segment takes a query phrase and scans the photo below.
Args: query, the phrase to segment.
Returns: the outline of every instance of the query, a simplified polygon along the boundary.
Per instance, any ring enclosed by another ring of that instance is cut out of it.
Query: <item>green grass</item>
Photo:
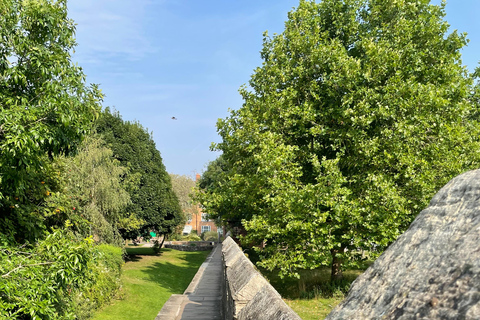
[[[123,286],[117,299],[97,312],[92,320],[150,320],[154,319],[164,304],[172,294],[182,294],[209,253],[208,251],[190,252],[186,252],[167,249],[163,249],[159,255],[154,255],[152,248],[145,247],[141,248],[135,247],[133,248],[129,247],[125,249],[131,256],[131,260],[124,265],[122,277]]]
[[[261,270],[262,273],[282,296],[287,304],[304,320],[320,320],[325,318],[336,305],[342,301],[349,289],[350,285],[364,270],[348,270],[344,271],[344,280],[332,284],[330,281],[330,268],[321,268],[323,269],[305,270],[300,271],[300,279],[292,278],[287,278],[281,279],[276,272],[270,272],[265,270]]]
[[[125,249],[127,254],[132,256],[133,255],[155,255],[155,253],[152,247],[126,247]],[[166,252],[170,249],[163,249],[162,252]]]
[[[295,299],[297,300],[283,299],[303,320],[322,320],[330,313],[333,308],[343,300],[343,296],[341,297],[324,298],[304,299]]]

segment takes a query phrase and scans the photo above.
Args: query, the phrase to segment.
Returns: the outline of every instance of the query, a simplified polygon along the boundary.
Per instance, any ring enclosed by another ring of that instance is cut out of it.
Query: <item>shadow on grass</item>
[[[142,269],[143,273],[148,276],[148,280],[154,282],[163,287],[167,288],[176,293],[183,293],[190,283],[199,268],[206,258],[209,252],[208,251],[188,252],[184,252],[178,251],[175,258],[182,261],[181,265],[176,264],[168,261],[160,261],[156,262],[152,265]]]
[[[182,293],[186,289],[196,273],[201,264],[204,262],[210,251],[201,251],[187,252],[164,248],[159,253],[155,253],[152,247],[127,247],[126,250],[127,255],[126,260],[130,262],[140,262],[146,256],[165,257],[165,260],[158,261],[149,266],[143,267],[141,269],[142,274],[146,275],[145,280],[155,283],[167,289],[176,293]],[[170,262],[176,260],[180,262],[178,263]]]
[[[127,263],[128,261],[135,262],[141,260],[141,256],[161,256],[164,251],[165,250],[169,250],[171,249],[162,249],[159,253],[155,253],[152,247],[125,247],[126,256],[125,254],[124,259]]]

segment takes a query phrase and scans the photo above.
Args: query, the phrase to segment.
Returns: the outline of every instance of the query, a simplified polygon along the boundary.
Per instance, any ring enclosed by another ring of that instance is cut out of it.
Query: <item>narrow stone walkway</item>
[[[215,248],[210,260],[205,262],[206,265],[200,280],[192,292],[188,292],[188,287],[186,292],[187,296],[182,305],[181,313],[176,320],[206,320],[221,319],[221,298],[222,264],[222,247],[220,243]]]
[[[196,275],[183,295],[172,295],[155,319],[160,320],[211,320],[222,319],[222,299],[221,294],[222,270],[222,245],[218,244],[199,269]]]

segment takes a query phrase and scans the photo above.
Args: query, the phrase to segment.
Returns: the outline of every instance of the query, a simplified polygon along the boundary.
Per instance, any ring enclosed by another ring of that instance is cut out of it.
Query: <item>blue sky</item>
[[[238,90],[241,85],[247,83],[254,69],[262,64],[259,53],[262,47],[263,32],[268,30],[269,34],[281,33],[289,10],[298,5],[298,0],[245,0],[239,1],[211,0],[69,0],[69,15],[77,24],[77,46],[74,59],[86,71],[88,83],[98,83],[105,95],[104,106],[116,107],[125,120],[137,120],[151,132],[169,173],[192,175],[203,172],[208,161],[215,159],[219,155],[209,150],[211,143],[220,141],[215,126],[217,119],[227,117],[229,108],[238,109],[242,103]],[[447,14],[446,19],[453,29],[468,33],[469,46],[463,50],[463,62],[472,72],[480,59],[480,0],[451,0],[446,7]],[[440,0],[431,1],[438,4]]]

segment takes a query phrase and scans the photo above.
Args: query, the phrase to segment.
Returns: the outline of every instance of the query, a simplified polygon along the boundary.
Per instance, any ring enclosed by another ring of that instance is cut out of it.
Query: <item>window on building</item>
[[[206,232],[211,231],[211,226],[201,226],[201,231],[202,233]]]
[[[203,213],[202,212],[202,217],[201,221],[205,221],[203,222],[209,221],[207,218],[207,214]]]

